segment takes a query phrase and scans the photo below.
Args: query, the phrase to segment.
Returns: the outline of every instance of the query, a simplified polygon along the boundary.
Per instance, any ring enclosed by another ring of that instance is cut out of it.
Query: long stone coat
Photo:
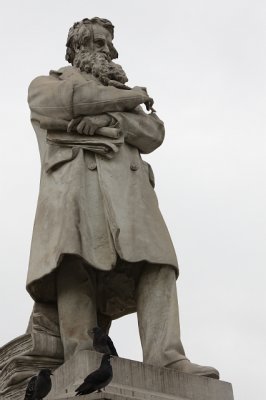
[[[145,260],[153,264],[163,264],[172,265],[178,272],[178,265],[174,249],[166,226],[159,210],[151,167],[141,158],[140,153],[150,153],[162,143],[164,136],[164,125],[155,114],[146,114],[137,106],[147,100],[146,92],[139,88],[124,90],[102,85],[91,75],[81,73],[73,67],[65,67],[58,71],[51,71],[49,76],[38,77],[30,84],[28,101],[31,111],[31,119],[38,141],[42,166],[41,171],[40,189],[33,234],[27,282],[27,289],[35,301],[50,301],[55,299],[54,271],[58,266],[63,254],[75,254],[80,256],[90,265],[100,270],[109,271],[115,267],[118,255],[123,260],[134,262]],[[108,113],[118,122],[123,134],[124,142],[117,153],[110,159],[78,146],[67,147],[46,143],[47,129],[43,128],[48,119],[50,128],[57,127],[60,120],[68,121],[79,116],[96,115],[101,113]]]

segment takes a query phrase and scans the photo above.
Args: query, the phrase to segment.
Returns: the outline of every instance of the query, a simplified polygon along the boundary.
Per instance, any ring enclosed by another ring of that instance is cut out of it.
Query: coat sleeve
[[[165,133],[164,124],[158,117],[155,113],[147,114],[143,111],[141,107],[137,107],[136,109],[130,112],[120,112],[108,113],[111,115],[118,121],[121,129],[125,136],[125,141],[129,144],[139,149],[141,153],[149,153],[153,151],[161,145],[164,139]]]
[[[29,87],[28,98],[29,105],[32,113],[32,119],[40,120],[43,117],[65,120],[69,121],[74,118],[85,115],[89,116],[114,111],[129,111],[133,109],[137,106],[149,100],[149,97],[142,88],[136,87],[130,90],[119,89],[111,86],[104,86],[94,80],[85,81],[81,81],[71,77],[67,79],[61,79],[57,76],[52,75],[48,76],[40,76],[33,80]]]

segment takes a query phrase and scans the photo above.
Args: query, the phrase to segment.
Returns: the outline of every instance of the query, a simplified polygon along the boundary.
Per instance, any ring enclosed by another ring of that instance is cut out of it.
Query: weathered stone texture
[[[142,400],[233,400],[233,396],[232,387],[230,383],[225,382],[214,379],[176,372],[175,370],[166,368],[160,368],[138,362],[120,358],[115,358],[111,360],[113,368],[114,376],[110,385],[106,387],[105,392],[92,394],[83,396],[84,400],[88,399],[129,400],[127,399]],[[84,379],[88,374],[98,367],[100,363],[101,355],[95,352],[87,351],[82,351],[55,371],[53,378],[53,387],[47,398],[50,400],[69,399],[74,397],[75,389]]]

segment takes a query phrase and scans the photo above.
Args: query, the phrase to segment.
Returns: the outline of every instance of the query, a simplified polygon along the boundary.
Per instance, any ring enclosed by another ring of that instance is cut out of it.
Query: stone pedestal
[[[233,400],[232,384],[226,382],[204,377],[195,376],[183,373],[179,373],[172,369],[164,368],[160,368],[138,362],[120,358],[113,358],[111,361],[113,368],[113,381],[106,387],[105,392],[82,396],[83,399],[129,400]],[[53,382],[52,390],[47,397],[46,400],[69,399],[74,398],[75,394],[75,390],[83,381],[88,374],[99,367],[102,355],[92,351],[84,350],[56,370],[52,378]]]

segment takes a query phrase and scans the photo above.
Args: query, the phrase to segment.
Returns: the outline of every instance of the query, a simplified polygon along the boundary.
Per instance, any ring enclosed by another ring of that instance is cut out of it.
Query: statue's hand
[[[148,98],[150,99],[148,101],[144,103],[147,111],[156,112],[156,111],[153,107],[154,102],[152,98]]]
[[[144,87],[135,86],[134,88],[133,86],[133,90],[140,91],[144,92],[147,96],[147,100],[144,103],[147,110],[148,111],[150,111],[155,112],[155,111],[152,106],[153,106],[154,102],[154,100],[149,96],[146,88]]]
[[[91,136],[94,135],[97,129],[100,128],[109,126],[112,120],[112,117],[107,114],[101,114],[103,115],[91,116],[87,116],[75,119],[72,120],[68,125],[68,132],[76,131],[80,134],[89,135]]]

